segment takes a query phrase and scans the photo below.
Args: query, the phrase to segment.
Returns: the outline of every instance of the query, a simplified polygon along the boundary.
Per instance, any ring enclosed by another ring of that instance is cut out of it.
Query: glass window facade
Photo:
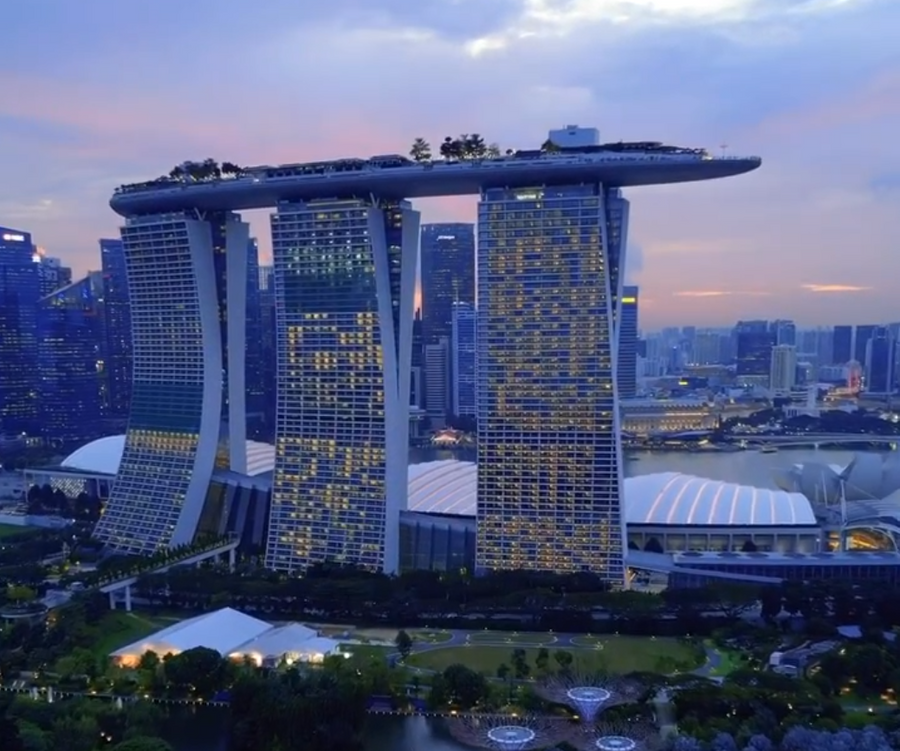
[[[614,321],[620,252],[624,240],[627,203],[617,193],[596,185],[515,190],[487,189],[479,205],[477,366],[478,392],[478,529],[476,563],[477,570],[524,569],[564,572],[591,570],[617,584],[624,584],[623,533],[621,514],[621,460],[614,389]]]
[[[455,416],[475,417],[476,411],[476,312],[473,304],[462,303],[454,303],[453,310],[452,368],[453,374],[452,383],[453,389],[452,410]]]
[[[243,311],[249,227],[232,214],[220,214],[203,221],[191,215],[177,213],[129,219],[122,231],[131,308],[133,359],[132,399],[126,443],[116,481],[94,536],[123,552],[140,554],[193,540],[219,450],[226,404],[244,417],[244,374],[228,373],[229,362],[244,362]],[[242,430],[239,439],[228,442],[247,461]],[[227,308],[232,302],[240,312],[231,328]],[[221,260],[228,250],[228,280]],[[232,300],[225,297],[234,289],[239,291]]]
[[[108,415],[121,418],[128,414],[131,398],[132,368],[132,342],[130,308],[124,246],[120,239],[100,239],[103,282],[103,295],[105,330],[104,368],[106,376],[106,390],[105,409]]]
[[[281,205],[272,218],[278,360],[278,385],[276,424],[276,464],[266,562],[271,569],[299,571],[324,560],[351,564],[395,572],[398,562],[399,509],[406,507],[410,365],[419,215],[405,203],[375,206],[365,201],[353,199]]]
[[[30,233],[0,226],[0,434],[15,435],[26,433],[35,434],[37,426],[37,312],[40,290],[39,264],[34,260],[34,249]]]

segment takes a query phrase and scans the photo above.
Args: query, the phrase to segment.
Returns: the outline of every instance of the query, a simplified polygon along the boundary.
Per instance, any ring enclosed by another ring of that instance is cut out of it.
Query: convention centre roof
[[[117,474],[125,445],[126,435],[114,435],[95,440],[79,448],[61,462],[61,468],[99,474],[112,475]],[[275,447],[269,444],[248,440],[246,444],[247,456],[247,475],[254,476],[274,471]]]
[[[624,516],[627,525],[689,526],[694,525],[721,526],[816,526],[816,519],[809,501],[800,493],[751,487],[672,472],[627,478],[624,483]],[[473,516],[476,509],[476,464],[469,462],[444,460],[410,466],[408,509],[412,511]]]

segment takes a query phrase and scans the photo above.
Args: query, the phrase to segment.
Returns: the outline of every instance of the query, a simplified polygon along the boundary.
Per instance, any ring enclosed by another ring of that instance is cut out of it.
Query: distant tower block
[[[599,687],[584,686],[571,688],[567,692],[567,697],[577,709],[584,722],[591,722],[602,705],[609,701],[611,697],[610,691]]]
[[[521,751],[530,743],[535,740],[536,734],[534,730],[524,726],[501,726],[490,729],[487,734],[489,740],[493,746],[501,751]]]

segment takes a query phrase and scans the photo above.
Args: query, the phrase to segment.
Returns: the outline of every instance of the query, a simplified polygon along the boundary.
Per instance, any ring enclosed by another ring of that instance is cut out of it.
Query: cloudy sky
[[[99,266],[97,238],[116,234],[119,221],[106,204],[116,184],[157,176],[185,159],[212,157],[248,165],[406,151],[415,135],[438,141],[448,134],[478,132],[505,147],[535,147],[550,129],[569,123],[597,126],[606,140],[654,140],[764,157],[762,169],[724,182],[632,190],[629,278],[642,286],[642,328],[671,324],[726,325],[741,317],[792,317],[805,324],[870,323],[900,320],[900,80],[900,3],[895,0],[155,0],[6,0],[0,62],[0,224],[32,231],[37,242],[82,272]],[[425,221],[474,220],[475,198],[420,202]],[[250,220],[267,248],[266,214],[254,213]]]

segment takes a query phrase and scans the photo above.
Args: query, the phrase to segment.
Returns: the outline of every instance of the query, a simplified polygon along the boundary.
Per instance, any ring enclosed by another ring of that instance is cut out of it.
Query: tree
[[[424,138],[416,137],[409,152],[412,159],[417,162],[427,162],[432,160],[431,146]]]
[[[499,158],[501,155],[501,149],[498,143],[491,143],[487,148],[486,154],[490,158]]]
[[[574,659],[572,653],[564,650],[556,650],[553,655],[554,659],[562,672],[565,672],[571,668]]]
[[[461,664],[455,664],[445,669],[441,675],[448,700],[462,709],[470,709],[486,697],[488,689],[485,677]]]
[[[538,671],[543,673],[547,671],[549,663],[549,653],[547,649],[542,646],[538,651],[535,660],[535,666]]]
[[[527,678],[530,673],[530,667],[527,661],[527,654],[524,649],[518,648],[513,650],[511,658],[512,667],[516,678],[520,680]]]
[[[161,662],[159,655],[155,652],[151,650],[148,650],[141,655],[138,664],[138,669],[142,671],[155,671]]]
[[[11,585],[7,587],[7,598],[15,604],[22,604],[33,601],[36,596],[34,589],[24,586]]]
[[[409,655],[413,646],[413,640],[405,630],[399,630],[395,639],[395,645],[403,660],[405,660]]]
[[[164,660],[164,672],[168,681],[177,686],[192,687],[201,695],[207,695],[226,687],[234,671],[234,666],[215,650],[203,647],[196,647],[174,655],[167,656]]]

